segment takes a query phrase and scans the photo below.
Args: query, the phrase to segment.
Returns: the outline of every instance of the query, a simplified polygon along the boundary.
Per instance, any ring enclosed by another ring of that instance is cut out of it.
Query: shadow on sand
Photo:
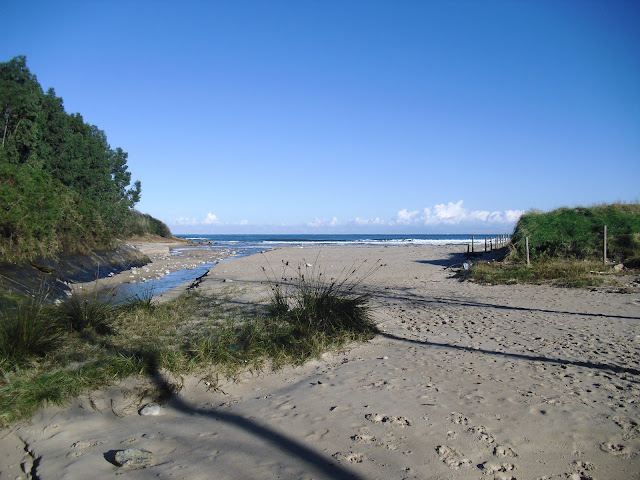
[[[571,360],[543,357],[545,356],[528,355],[515,353],[501,352],[452,344],[410,339],[386,333],[379,334],[391,340],[421,345],[427,347],[431,347],[469,352],[520,360],[549,363],[558,365],[575,366],[612,372],[615,373],[626,373],[634,375],[640,375],[640,369],[599,363],[588,362],[576,360]]]

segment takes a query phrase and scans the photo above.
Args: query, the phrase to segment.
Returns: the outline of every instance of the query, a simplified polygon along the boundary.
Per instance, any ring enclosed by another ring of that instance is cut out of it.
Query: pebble
[[[139,415],[144,416],[157,416],[161,414],[161,410],[159,405],[157,404],[149,404],[144,407],[139,411]]]

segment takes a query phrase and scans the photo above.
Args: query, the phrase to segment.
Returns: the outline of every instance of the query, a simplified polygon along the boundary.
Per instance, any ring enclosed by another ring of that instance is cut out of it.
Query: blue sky
[[[137,208],[165,221],[175,233],[283,232],[340,233],[350,232],[477,233],[510,231],[521,211],[619,201],[640,201],[640,2],[341,1],[1,1],[0,8],[3,27],[0,61],[23,54],[45,90],[53,86],[68,112],[80,112],[86,121],[104,130],[112,147],[129,152],[128,168],[142,183],[142,199]]]

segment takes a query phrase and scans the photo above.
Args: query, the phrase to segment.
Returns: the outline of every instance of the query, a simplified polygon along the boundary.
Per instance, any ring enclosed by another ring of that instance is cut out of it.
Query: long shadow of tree
[[[549,363],[559,365],[569,365],[594,369],[609,371],[615,373],[626,373],[634,375],[640,375],[640,369],[607,364],[555,358],[540,356],[515,353],[501,352],[490,350],[457,345],[447,343],[431,342],[432,341],[409,339],[384,332],[379,334],[391,340],[405,342],[430,347],[455,350],[514,359],[519,360],[531,361]]]
[[[546,313],[584,316],[588,317],[611,318],[634,320],[640,320],[640,317],[632,316],[616,315],[575,311],[569,311],[540,308],[521,307],[482,302],[466,298],[440,297],[427,297],[414,294],[405,288],[401,294],[386,289],[383,293],[372,290],[370,295],[386,300],[391,299],[424,305],[440,305],[470,307],[485,308],[491,308],[499,310]]]

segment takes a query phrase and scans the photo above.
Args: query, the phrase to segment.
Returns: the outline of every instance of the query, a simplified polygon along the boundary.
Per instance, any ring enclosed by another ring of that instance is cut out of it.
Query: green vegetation
[[[27,297],[11,303],[7,300],[3,300],[0,310],[0,365],[8,364],[21,365],[33,357],[42,357],[57,347],[61,332],[49,315],[49,311],[44,306],[43,301],[39,298]]]
[[[166,238],[171,238],[172,234],[169,228],[166,224],[150,215],[141,213],[136,210],[132,210],[125,224],[125,235],[128,237],[134,236],[155,235]]]
[[[511,251],[503,262],[476,262],[465,276],[479,282],[495,284],[508,283],[551,283],[565,286],[580,287],[601,285],[611,279],[614,272],[609,266],[605,268],[603,262],[604,228],[606,224],[608,241],[607,258],[632,269],[640,268],[640,204],[613,204],[590,207],[562,208],[547,213],[529,212],[521,217],[512,236]],[[529,246],[531,266],[526,265],[526,237],[529,237]]]
[[[556,258],[586,260],[601,260],[603,251],[603,231],[606,224],[609,238],[608,249],[608,258],[624,262],[640,255],[640,204],[614,204],[586,208],[582,207],[572,209],[562,208],[547,213],[529,212],[521,217],[512,236],[512,244],[519,259],[526,257],[525,238],[529,236],[530,254],[531,261]]]
[[[62,101],[51,88],[45,94],[36,78],[27,67],[24,55],[0,64],[0,262],[32,260],[37,257],[47,257],[63,251],[70,253],[86,253],[92,250],[112,247],[114,238],[128,234],[127,228],[138,232],[141,214],[132,214],[132,207],[140,200],[141,186],[137,180],[130,187],[131,175],[127,170],[127,154],[119,148],[113,149],[109,146],[105,133],[96,126],[85,123],[80,114],[69,114],[65,112]],[[145,217],[152,233],[167,234],[166,224]]]
[[[473,264],[467,276],[477,282],[487,284],[514,284],[518,283],[537,284],[551,284],[569,287],[590,287],[602,285],[607,278],[600,273],[603,269],[602,263],[559,260],[545,260],[533,263],[528,268],[526,263],[509,260],[503,262],[478,262]]]
[[[278,369],[287,364],[298,365],[329,350],[336,350],[354,341],[366,341],[375,335],[377,329],[371,318],[367,295],[353,293],[354,283],[330,281],[326,288],[318,288],[318,278],[310,278],[288,286],[274,285],[274,295],[262,313],[251,315],[226,308],[226,300],[190,292],[170,302],[156,304],[144,298],[116,308],[100,302],[95,295],[79,297],[59,306],[47,306],[37,300],[26,310],[14,309],[2,314],[15,320],[0,323],[0,428],[20,419],[28,418],[38,408],[46,403],[63,404],[74,397],[132,375],[149,376],[159,372],[179,383],[181,374],[202,373],[212,389],[219,389],[219,374],[233,380],[242,371],[259,371],[266,368]],[[37,330],[16,347],[14,332],[29,329],[34,323],[49,330]],[[284,309],[283,299],[275,294],[286,288],[286,298],[304,300],[306,308],[296,304]],[[159,390],[154,395],[161,397],[168,392]]]

